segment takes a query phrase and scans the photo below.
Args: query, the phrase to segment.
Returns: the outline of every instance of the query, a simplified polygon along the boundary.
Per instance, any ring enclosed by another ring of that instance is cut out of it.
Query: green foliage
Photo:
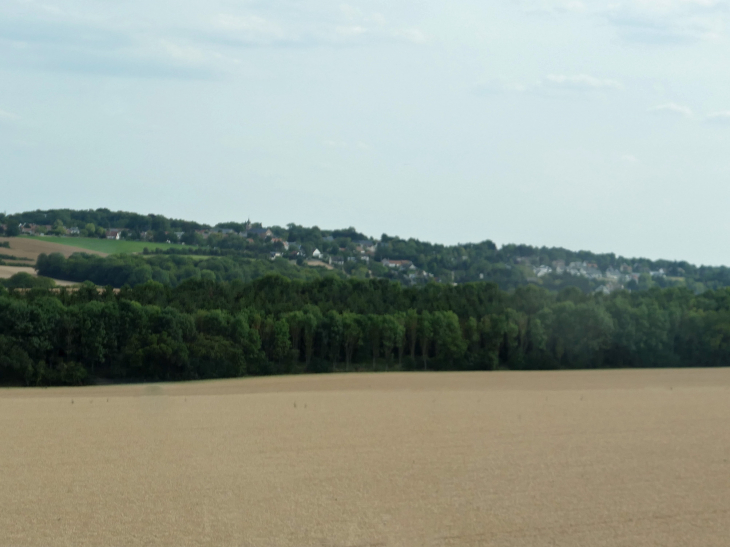
[[[225,257],[199,257],[172,255],[154,255],[150,256],[130,255],[115,255],[104,257],[82,253],[77,253],[67,258],[57,252],[49,255],[43,254],[39,255],[36,265],[38,272],[44,276],[78,282],[91,281],[100,285],[110,285],[115,287],[143,285],[151,281],[174,287],[187,280],[193,279],[211,282],[239,280],[246,281],[258,278],[270,273],[276,273],[291,278],[308,279],[336,275],[317,268],[301,268],[291,264],[285,260],[253,260],[237,256]]]
[[[532,286],[507,294],[486,283],[461,286],[437,285],[407,288],[381,280],[340,280],[332,278],[304,281],[269,276],[249,282],[190,279],[174,288],[152,281],[118,291],[101,290],[88,281],[77,289],[13,291],[0,290],[0,382],[29,385],[78,384],[98,376],[121,379],[169,380],[232,377],[245,375],[349,370],[434,369],[465,370],[689,366],[722,366],[730,362],[730,288],[695,295],[687,289],[671,288],[634,293],[620,292],[608,296],[589,296],[570,290],[556,294]]]
[[[41,276],[34,276],[25,272],[19,272],[9,278],[4,280],[0,279],[0,286],[10,289],[32,289],[36,288],[43,289],[47,289],[56,285],[53,279]]]
[[[95,229],[90,233],[88,237],[70,237],[48,236],[39,237],[33,236],[28,237],[46,242],[76,247],[89,250],[108,254],[131,253],[142,253],[146,247],[153,250],[158,249],[164,250],[177,248],[180,246],[166,243],[166,239],[161,242],[154,242],[123,240],[105,239],[106,232],[103,228],[99,228],[100,232]]]

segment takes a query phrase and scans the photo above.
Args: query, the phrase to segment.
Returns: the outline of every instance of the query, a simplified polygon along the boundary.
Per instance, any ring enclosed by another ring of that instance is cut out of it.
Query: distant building
[[[267,237],[271,237],[273,234],[270,229],[264,228],[252,228],[247,230],[246,237],[258,237],[264,239]]]
[[[315,258],[319,258],[323,255],[322,254],[319,250],[320,249],[315,249],[312,253],[312,257]]]
[[[410,269],[415,269],[412,262],[408,260],[397,260],[383,259],[381,263],[385,266],[389,268]]]
[[[122,229],[118,229],[114,228],[107,231],[106,232],[106,239],[115,240],[119,240],[121,237]]]

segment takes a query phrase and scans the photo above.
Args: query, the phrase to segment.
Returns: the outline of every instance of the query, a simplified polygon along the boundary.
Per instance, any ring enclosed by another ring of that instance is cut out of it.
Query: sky
[[[66,207],[121,209],[212,223],[248,219],[270,225],[302,224],[331,228],[353,226],[370,235],[389,234],[448,244],[484,241],[553,246],[730,266],[730,63],[730,1],[711,0],[556,1],[552,0],[353,1],[303,0],[63,0],[0,0],[0,212]]]

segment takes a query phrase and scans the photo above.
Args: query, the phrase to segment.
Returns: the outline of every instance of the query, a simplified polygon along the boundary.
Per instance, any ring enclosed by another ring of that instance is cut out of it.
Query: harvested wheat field
[[[40,254],[60,253],[67,257],[79,252],[104,256],[107,254],[69,245],[60,244],[27,237],[18,237],[6,238],[0,237],[0,242],[8,242],[10,246],[9,249],[5,248],[0,249],[1,252],[22,258],[28,258],[35,262]]]
[[[0,389],[0,527],[3,546],[95,545],[326,546],[727,546],[730,542],[730,369],[694,370],[374,374],[260,378],[196,383],[47,389]]]

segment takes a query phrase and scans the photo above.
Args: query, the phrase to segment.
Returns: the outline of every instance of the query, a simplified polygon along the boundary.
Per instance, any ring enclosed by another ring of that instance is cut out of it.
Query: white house
[[[312,254],[312,257],[315,258],[319,258],[323,255],[322,254],[319,250],[320,249],[315,249]]]

